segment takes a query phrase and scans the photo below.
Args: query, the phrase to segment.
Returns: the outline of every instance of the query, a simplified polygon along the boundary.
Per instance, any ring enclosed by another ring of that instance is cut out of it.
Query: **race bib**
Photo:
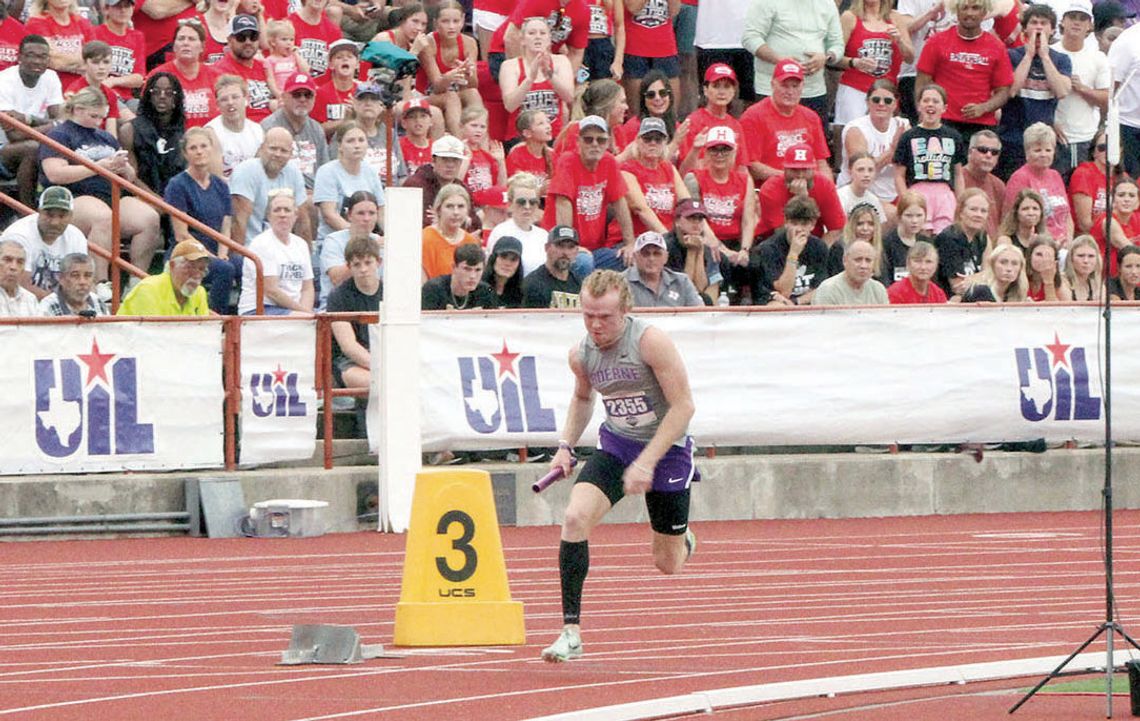
[[[627,395],[604,397],[603,401],[607,416],[613,424],[630,428],[645,426],[655,423],[658,419],[647,396],[643,394],[629,394]]]

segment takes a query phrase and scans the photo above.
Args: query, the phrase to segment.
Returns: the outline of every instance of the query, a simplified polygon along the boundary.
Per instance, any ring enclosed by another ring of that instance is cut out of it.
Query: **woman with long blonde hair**
[[[1076,237],[1070,245],[1064,266],[1064,275],[1070,287],[1073,301],[1098,301],[1102,297],[1103,285],[1103,261],[1098,244],[1089,234]]]
[[[1022,303],[1028,300],[1028,284],[1025,256],[1020,250],[1010,245],[1003,245],[995,248],[989,257],[982,275],[982,282],[971,286],[963,297],[962,302]]]

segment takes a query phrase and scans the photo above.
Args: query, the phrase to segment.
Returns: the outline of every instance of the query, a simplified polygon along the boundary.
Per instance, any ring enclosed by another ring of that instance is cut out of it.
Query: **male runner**
[[[679,571],[695,548],[696,540],[688,526],[690,483],[694,478],[693,441],[686,433],[694,408],[684,363],[671,340],[661,330],[626,315],[632,306],[632,294],[622,274],[611,270],[599,270],[586,277],[579,297],[588,336],[569,352],[569,365],[576,379],[562,438],[550,466],[569,474],[572,450],[592,415],[595,391],[602,395],[607,417],[600,428],[598,450],[591,455],[573,487],[563,523],[559,556],[564,627],[558,639],[541,653],[544,661],[559,662],[582,656],[579,620],[582,589],[589,567],[588,536],[614,504],[628,494],[644,494],[653,530],[653,554],[656,567],[668,575]]]

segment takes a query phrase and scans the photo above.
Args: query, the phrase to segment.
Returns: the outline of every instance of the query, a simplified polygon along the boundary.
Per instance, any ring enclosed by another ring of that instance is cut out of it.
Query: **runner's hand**
[[[644,493],[651,489],[652,481],[652,472],[636,461],[627,467],[623,475],[623,484],[625,495],[639,495]]]

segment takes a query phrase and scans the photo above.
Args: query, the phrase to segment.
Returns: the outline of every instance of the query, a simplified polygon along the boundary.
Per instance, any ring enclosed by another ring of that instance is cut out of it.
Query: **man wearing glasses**
[[[999,235],[998,231],[1003,214],[1003,201],[1005,190],[1005,183],[993,173],[1002,150],[1002,144],[997,134],[990,130],[980,130],[970,138],[966,164],[960,170],[965,189],[974,188],[981,188],[990,198],[989,216],[987,231],[990,237],[995,238]]]
[[[606,120],[592,114],[579,121],[578,152],[566,152],[559,158],[548,188],[543,227],[570,226],[578,232],[580,245],[593,254],[594,265],[599,268],[622,269],[632,261],[633,235],[631,214],[626,199],[627,188],[616,159],[607,150],[610,140],[610,132]],[[620,243],[611,247],[607,235],[607,216],[612,209],[620,234]]]
[[[247,86],[247,96],[246,117],[254,122],[260,123],[276,109],[276,100],[273,96],[268,81],[268,71],[259,57],[259,47],[260,31],[257,17],[250,15],[242,14],[232,17],[228,42],[228,51],[213,67],[217,70],[219,75],[235,75],[244,79]]]
[[[149,276],[138,283],[124,299],[117,312],[120,316],[205,316],[210,314],[205,287],[201,285],[213,256],[198,240],[188,239],[180,242],[172,250],[170,260],[162,274]]]

